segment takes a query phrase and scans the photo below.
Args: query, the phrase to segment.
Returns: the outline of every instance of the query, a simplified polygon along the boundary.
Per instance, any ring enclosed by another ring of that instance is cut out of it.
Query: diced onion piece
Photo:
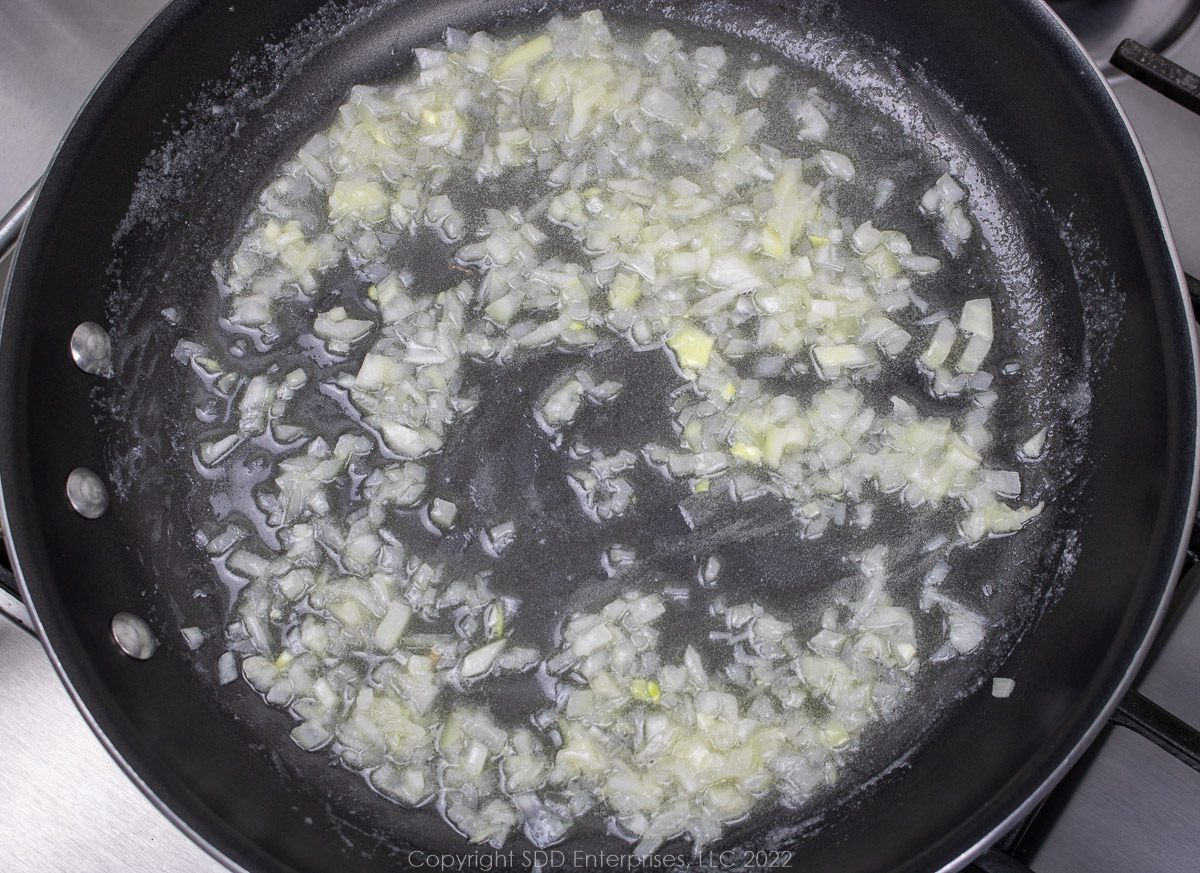
[[[714,285],[741,293],[755,290],[765,283],[764,276],[758,267],[747,257],[738,253],[721,254],[713,259],[704,277],[706,281]]]
[[[878,246],[882,240],[882,234],[874,227],[870,221],[865,221],[855,231],[852,237],[852,241],[856,249],[861,253],[865,254],[870,252]]]
[[[224,685],[231,683],[237,678],[237,672],[236,657],[232,651],[227,651],[222,654],[218,660],[218,678],[219,684]]]
[[[955,206],[944,219],[943,226],[948,234],[955,239],[962,241],[969,239],[973,231],[973,226],[961,207]]]
[[[950,627],[949,634],[949,641],[952,647],[960,653],[965,654],[975,650],[982,642],[984,638],[984,629],[975,618],[964,613],[958,612],[951,612],[948,617]]]
[[[514,522],[510,521],[493,526],[488,532],[488,538],[491,548],[496,554],[500,553],[515,541],[516,535],[516,526]]]
[[[366,336],[374,326],[373,322],[365,320],[349,318],[344,308],[339,306],[318,315],[314,324],[314,333],[319,337],[328,341],[333,340],[352,343]]]
[[[715,341],[713,337],[698,328],[688,325],[677,331],[667,339],[667,345],[674,351],[680,367],[685,370],[691,370],[703,368],[708,365]]]
[[[580,408],[584,392],[584,386],[578,380],[572,379],[554,392],[550,396],[540,409],[541,415],[546,424],[553,428],[572,421]]]
[[[521,337],[518,344],[524,347],[533,347],[547,344],[558,338],[571,327],[572,321],[568,316],[562,316],[558,318],[543,324]]]
[[[784,454],[792,448],[804,448],[808,446],[811,439],[811,428],[808,423],[800,419],[794,419],[778,426],[773,424],[768,427],[762,449],[763,460],[772,467],[779,467],[782,462]]]
[[[838,152],[822,149],[819,153],[820,163],[828,174],[837,178],[848,181],[853,179],[855,175],[855,169],[853,164],[847,156]]]
[[[499,637],[503,635],[505,626],[505,613],[502,603],[494,603],[488,610],[486,620],[486,624],[489,635],[495,637]]]
[[[402,371],[398,362],[387,355],[374,353],[368,353],[364,357],[354,381],[354,387],[366,391],[375,390],[397,382],[401,377]]]
[[[940,261],[936,258],[909,253],[896,255],[896,259],[900,265],[917,273],[930,273],[938,271],[941,265]]]
[[[876,185],[876,191],[874,205],[876,209],[882,208],[888,201],[891,197],[895,188],[895,184],[893,180],[889,178],[882,178]]]
[[[1021,491],[1021,484],[1019,472],[1010,471],[984,470],[980,477],[985,485],[999,495],[1010,497],[1018,497]]]
[[[638,274],[621,272],[616,276],[609,288],[608,296],[611,307],[618,310],[627,309],[633,306],[641,296],[641,278]]]
[[[829,130],[829,123],[816,106],[810,100],[796,106],[796,115],[799,126],[796,135],[803,140],[817,142],[823,141]]]
[[[520,66],[526,66],[542,58],[553,50],[553,44],[549,36],[543,34],[529,40],[511,51],[496,64],[494,71],[497,78],[503,77],[510,71]]]
[[[386,613],[375,629],[373,636],[373,640],[377,649],[386,652],[396,648],[412,616],[412,608],[405,603],[394,601],[389,605]]]
[[[380,431],[388,447],[403,457],[410,458],[418,458],[430,451],[432,447],[424,434],[415,429],[397,421],[386,420],[380,423]]]
[[[1035,460],[1040,458],[1045,449],[1046,440],[1048,435],[1048,428],[1044,427],[1039,430],[1024,443],[1021,448],[1021,453],[1026,459]]]
[[[600,648],[612,642],[614,638],[611,629],[605,624],[601,623],[576,638],[571,646],[571,651],[575,656],[585,657]]]
[[[651,87],[643,95],[639,105],[640,109],[651,117],[676,125],[682,125],[687,123],[691,116],[689,111],[675,94],[667,89],[660,87]]]
[[[631,602],[628,611],[623,620],[623,624],[629,628],[641,627],[656,620],[665,613],[666,609],[659,597],[654,595],[648,595]]]
[[[374,222],[383,219],[387,214],[389,199],[379,182],[365,182],[359,183],[344,179],[336,181],[329,197],[330,218],[334,221],[350,216],[366,222]]]
[[[329,742],[333,736],[331,732],[317,724],[312,722],[303,722],[291,731],[291,736],[298,746],[308,751],[317,750]]]
[[[457,513],[457,507],[454,503],[439,498],[435,498],[430,505],[429,514],[431,520],[440,527],[445,528],[450,528],[454,523]]]
[[[956,364],[957,369],[964,373],[973,373],[978,371],[991,347],[991,340],[979,334],[975,334],[970,337]]]
[[[949,174],[944,174],[935,182],[935,188],[943,201],[954,203],[959,203],[967,194],[961,187]]]
[[[1015,680],[1010,678],[994,677],[992,683],[992,688],[991,690],[992,696],[999,698],[1006,698],[1010,696],[1015,687]]]
[[[921,356],[922,361],[932,367],[939,367],[944,363],[951,350],[957,335],[954,325],[949,319],[943,319],[938,325],[928,348]]]
[[[494,301],[486,307],[485,312],[486,316],[499,324],[504,325],[509,323],[517,313],[520,305],[519,297],[511,292]]]
[[[691,276],[699,276],[704,274],[708,271],[711,262],[709,250],[705,247],[695,251],[673,252],[666,257],[666,264],[669,275],[676,278]]]
[[[214,466],[230,454],[240,443],[242,438],[235,433],[221,439],[209,442],[201,442],[197,449],[197,455],[204,466]]]
[[[779,68],[773,65],[768,66],[749,71],[743,78],[743,85],[750,94],[757,98],[764,96],[767,92],[771,83],[779,72]]]
[[[464,657],[460,665],[460,674],[465,678],[472,678],[480,676],[488,672],[506,647],[507,639],[500,639],[483,646],[473,651]]]
[[[814,350],[814,354],[819,365],[823,368],[862,367],[871,363],[871,359],[862,348],[856,345],[848,344],[831,346],[817,346]]]
[[[992,500],[974,509],[961,520],[959,527],[962,532],[969,540],[978,541],[988,534],[1003,534],[1015,532],[1032,519],[1040,515],[1044,507],[1042,501],[1031,507],[1027,506],[1016,508],[1012,508]]]
[[[968,333],[973,334],[989,341],[993,339],[993,326],[992,303],[991,298],[980,298],[967,301],[964,305],[958,326]]]

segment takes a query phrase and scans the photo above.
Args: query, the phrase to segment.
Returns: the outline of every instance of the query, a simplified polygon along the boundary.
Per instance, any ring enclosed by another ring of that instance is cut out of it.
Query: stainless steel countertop
[[[165,3],[161,0],[0,0],[0,157],[0,212],[6,211],[44,172],[63,134],[91,90],[122,50]]]
[[[121,873],[152,870],[209,873],[225,869],[179,833],[131,783],[93,735],[59,683],[37,641],[0,618],[0,848],[5,868],[29,873]],[[161,0],[0,0],[0,212],[4,212],[39,178],[76,111],[110,63],[162,4]],[[1192,873],[1200,850],[1194,822],[1200,821],[1200,783],[1157,749],[1123,731],[1108,738],[1104,754],[1080,785],[1081,800],[1032,863],[1048,873],[1141,873],[1147,870]],[[1157,177],[1186,269],[1200,275],[1200,119],[1122,76],[1113,86],[1139,134]],[[1155,666],[1141,688],[1154,699],[1185,717],[1200,721],[1200,661],[1200,604],[1195,603],[1194,619]],[[1180,829],[1157,829],[1158,839],[1173,844],[1174,855],[1158,857],[1130,846],[1140,833],[1175,818]],[[1194,26],[1168,55],[1200,71],[1200,26]],[[1119,827],[1094,828],[1097,817],[1116,816]],[[1133,779],[1149,772],[1151,789],[1133,787]],[[1166,783],[1181,785],[1177,795],[1159,790]],[[1089,793],[1096,784],[1117,790]]]
[[[211,873],[225,870],[164,817],[123,773],[89,728],[59,682],[38,640],[0,617],[0,855],[4,856],[3,869],[28,873],[126,873],[148,871]]]

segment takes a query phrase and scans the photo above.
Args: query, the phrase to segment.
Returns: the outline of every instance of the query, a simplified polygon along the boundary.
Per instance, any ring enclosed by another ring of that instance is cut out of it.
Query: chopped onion
[[[1049,428],[1043,427],[1038,431],[1023,444],[1020,451],[1025,458],[1033,460],[1040,458],[1044,450]]]
[[[493,552],[498,555],[514,542],[516,535],[516,526],[514,522],[509,521],[493,526],[487,533],[489,545]]]
[[[956,333],[953,323],[948,319],[942,319],[939,323],[929,347],[920,359],[933,368],[942,365],[948,356],[956,337]]]
[[[453,526],[457,513],[457,507],[454,503],[439,498],[435,498],[430,505],[429,514],[431,520],[440,527],[445,528],[449,528]]]
[[[964,305],[959,323],[960,329],[989,341],[993,339],[992,303],[990,298],[980,298],[967,301]]]
[[[796,118],[799,123],[797,135],[800,139],[817,142],[824,140],[829,130],[829,123],[815,104],[809,100],[797,105],[795,109]]]
[[[540,412],[542,418],[550,428],[555,428],[572,420],[579,410],[583,396],[584,388],[581,382],[573,379],[569,381],[551,395],[542,406]]]
[[[234,681],[237,677],[237,669],[235,656],[232,651],[227,651],[222,654],[218,660],[218,680],[221,685],[225,685]]]
[[[573,355],[597,360],[613,341],[665,359],[676,369],[669,401],[675,432],[646,445],[596,447],[587,428],[625,402],[622,383],[579,368],[545,385],[530,408],[585,514],[600,526],[634,511],[645,465],[688,495],[679,512],[699,532],[693,501],[771,497],[789,504],[797,534],[811,539],[843,526],[871,527],[876,505],[949,507],[945,532],[932,536],[921,605],[944,610],[946,638],[936,658],[963,655],[981,646],[988,622],[941,594],[951,548],[1017,530],[1043,510],[1004,504],[1022,491],[1019,474],[989,467],[987,418],[1000,396],[985,365],[994,338],[990,297],[967,300],[957,325],[938,307],[940,262],[874,216],[841,214],[836,195],[865,184],[839,143],[834,108],[813,90],[799,95],[774,66],[743,70],[717,45],[686,50],[668,30],[626,45],[595,10],[513,39],[448,31],[445,46],[417,49],[415,72],[395,84],[355,87],[332,125],[301,148],[266,189],[231,257],[216,266],[232,326],[268,350],[300,313],[313,324],[304,368],[231,366],[200,343],[179,342],[173,354],[203,381],[212,432],[196,444],[195,462],[209,469],[278,452],[251,494],[266,528],[213,525],[197,542],[241,584],[218,673],[224,683],[241,673],[266,701],[296,715],[292,739],[304,749],[327,748],[384,794],[413,807],[431,801],[466,838],[498,847],[519,830],[537,847],[555,844],[587,810],[603,811],[641,857],[680,835],[702,848],[768,799],[796,806],[831,782],[867,728],[896,711],[923,665],[911,612],[890,600],[883,547],[864,550],[857,596],[842,592],[818,616],[777,618],[756,602],[726,606],[718,593],[741,581],[717,554],[694,555],[694,579],[663,579],[657,592],[625,590],[642,573],[630,548],[603,549],[602,567],[621,592],[600,609],[567,616],[552,652],[522,645],[521,603],[492,591],[490,574],[464,575],[401,536],[409,518],[424,519],[445,550],[480,549],[494,559],[538,540],[533,527],[516,543],[519,519],[464,528],[455,503],[426,493],[445,476],[439,456],[489,390],[479,372]],[[484,700],[500,673],[535,671],[549,696],[523,725],[499,725]],[[953,256],[971,233],[965,190],[946,174],[921,198]],[[393,255],[423,227],[437,233],[462,281],[432,288]],[[921,355],[930,397],[879,401],[870,384]],[[766,142],[771,103],[788,106],[796,135],[786,151]],[[345,410],[334,436],[296,412],[333,399]],[[363,293],[338,286],[340,304],[323,311],[333,275],[358,277]],[[704,594],[714,626],[674,610]],[[969,414],[938,414],[941,398],[968,393]],[[872,192],[880,210],[896,186],[882,178]],[[924,353],[908,347],[936,323]],[[243,335],[233,358],[253,348]],[[510,184],[523,198],[502,203]]]
[[[461,675],[465,678],[472,678],[480,676],[488,672],[507,645],[507,640],[500,639],[473,651],[462,660],[459,670]]]
[[[855,175],[855,168],[849,158],[843,154],[829,150],[821,149],[819,153],[821,165],[829,175],[847,181],[852,180]]]

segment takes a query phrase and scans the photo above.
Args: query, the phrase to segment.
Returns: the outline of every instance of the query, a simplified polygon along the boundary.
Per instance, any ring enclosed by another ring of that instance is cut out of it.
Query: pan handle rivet
[[[112,638],[122,653],[131,658],[139,660],[147,660],[156,652],[157,643],[149,626],[145,620],[131,613],[123,611],[114,616],[111,623]]]
[[[103,515],[108,506],[108,497],[106,488],[99,476],[87,468],[78,467],[69,474],[66,486],[67,497],[72,507],[82,516],[89,519],[95,519]]]
[[[89,321],[79,324],[71,336],[70,347],[73,360],[80,369],[90,374],[107,376],[111,374],[111,341],[106,331],[98,324]]]

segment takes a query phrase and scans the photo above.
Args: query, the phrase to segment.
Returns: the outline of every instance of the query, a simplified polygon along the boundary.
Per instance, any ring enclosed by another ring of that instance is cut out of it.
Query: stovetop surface
[[[150,870],[208,873],[224,869],[175,828],[133,785],[93,735],[59,683],[37,640],[0,618],[0,848],[7,867],[30,873],[120,873]],[[1200,777],[1166,753],[1123,728],[1109,728],[1047,806],[1057,807],[1035,830],[1043,831],[1024,853],[1033,870],[1044,873],[1194,873],[1200,861]],[[39,178],[76,111],[110,63],[162,5],[161,0],[0,0],[0,213],[6,210]],[[1195,276],[1200,270],[1200,119],[1128,78],[1118,75],[1111,82],[1143,145],[1159,186],[1184,267]],[[1190,604],[1177,604],[1178,619],[1140,680],[1139,690],[1192,725],[1200,725],[1200,597],[1190,597]],[[1200,23],[1194,22],[1164,53],[1200,73]],[[0,280],[7,274],[8,263],[0,263]]]

